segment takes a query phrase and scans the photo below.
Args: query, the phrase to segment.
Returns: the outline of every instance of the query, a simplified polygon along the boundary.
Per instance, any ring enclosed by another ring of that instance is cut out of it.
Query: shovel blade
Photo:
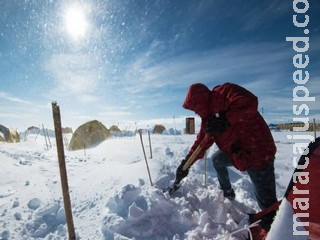
[[[171,197],[180,187],[180,184],[173,184],[170,188],[170,186],[164,189],[163,192],[168,192]]]

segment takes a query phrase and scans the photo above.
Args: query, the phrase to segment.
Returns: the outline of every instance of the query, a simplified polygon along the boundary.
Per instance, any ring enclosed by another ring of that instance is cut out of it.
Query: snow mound
[[[188,177],[184,179],[181,188],[171,197],[161,190],[171,185],[175,177],[175,172],[181,161],[186,155],[195,138],[194,135],[169,135],[151,134],[153,158],[147,158],[154,186],[150,186],[142,149],[140,137],[116,137],[102,143],[94,148],[83,151],[65,151],[74,223],[77,239],[103,240],[154,239],[243,239],[246,231],[230,236],[230,234],[248,224],[248,213],[259,211],[255,198],[252,185],[248,175],[229,167],[230,180],[236,193],[236,201],[224,200],[210,158],[216,147],[212,147],[204,160],[196,162],[190,170]],[[67,227],[62,199],[57,154],[55,146],[55,139],[51,137],[52,148],[47,149],[45,138],[30,134],[25,141],[13,144],[5,143],[0,144],[0,240],[19,239],[65,240],[68,236]],[[288,142],[286,132],[273,132],[278,150],[275,163],[278,199],[283,197],[295,166],[288,160],[294,157],[291,147],[293,142]],[[145,133],[146,150],[149,150]],[[208,171],[204,178],[204,169]]]
[[[228,200],[224,200],[223,196],[220,191],[215,188],[198,190],[196,193],[177,193],[177,197],[171,197],[166,193],[156,187],[136,186],[130,184],[125,186],[106,203],[107,213],[104,217],[102,224],[102,231],[105,239],[113,239],[117,238],[124,239],[203,239],[209,238],[210,239],[227,235],[240,225],[240,220],[246,222],[246,213],[248,209],[241,207],[239,203],[235,202],[232,203]]]
[[[35,216],[32,220],[26,223],[26,228],[28,235],[30,235],[34,238],[42,238],[50,236],[56,234],[62,236],[66,235],[66,229],[65,225],[66,223],[65,216],[65,212],[63,207],[59,201],[55,201],[50,204],[43,207],[34,212]]]
[[[174,128],[169,128],[168,130],[164,130],[162,133],[162,135],[181,135],[182,134],[181,130],[178,130]]]

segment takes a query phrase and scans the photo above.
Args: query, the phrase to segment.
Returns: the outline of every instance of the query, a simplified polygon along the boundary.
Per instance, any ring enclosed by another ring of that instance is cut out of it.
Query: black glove
[[[190,166],[185,170],[183,170],[183,167],[187,161],[188,158],[184,159],[183,159],[180,164],[176,171],[176,178],[175,183],[179,184],[182,180],[184,178],[188,175]]]
[[[226,128],[230,127],[230,125],[227,119],[226,120],[225,112],[220,112],[216,114],[208,119],[206,129],[205,127],[205,132],[209,134],[218,135],[222,134],[226,129]]]

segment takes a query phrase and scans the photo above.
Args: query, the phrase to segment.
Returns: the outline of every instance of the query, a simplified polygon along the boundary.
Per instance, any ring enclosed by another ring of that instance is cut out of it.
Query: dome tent
[[[76,150],[93,147],[94,146],[100,143],[111,136],[111,134],[109,130],[100,122],[96,120],[94,120],[86,123],[78,127],[74,133],[69,144],[69,149],[72,150]]]
[[[153,132],[154,133],[162,134],[166,129],[163,125],[159,124],[156,124],[154,127]]]
[[[11,128],[8,128],[0,124],[0,141],[3,141],[11,143],[18,142],[20,142],[20,137],[17,131]]]
[[[112,132],[120,132],[121,131],[118,126],[114,125],[112,125],[109,130]]]

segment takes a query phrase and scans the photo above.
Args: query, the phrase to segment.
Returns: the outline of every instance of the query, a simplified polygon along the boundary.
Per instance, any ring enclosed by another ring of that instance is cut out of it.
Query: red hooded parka
[[[197,113],[201,118],[201,128],[194,143],[189,152],[189,157],[201,143],[202,150],[194,161],[203,157],[207,149],[215,142],[219,149],[228,155],[237,169],[241,171],[245,171],[249,169],[262,167],[268,162],[274,159],[276,148],[274,141],[268,126],[258,111],[258,100],[256,96],[244,88],[235,84],[227,83],[215,87],[210,91],[204,84],[197,83],[190,86],[183,107]],[[225,112],[226,118],[230,125],[221,135],[209,135],[205,133],[207,122],[210,117],[222,111]]]

